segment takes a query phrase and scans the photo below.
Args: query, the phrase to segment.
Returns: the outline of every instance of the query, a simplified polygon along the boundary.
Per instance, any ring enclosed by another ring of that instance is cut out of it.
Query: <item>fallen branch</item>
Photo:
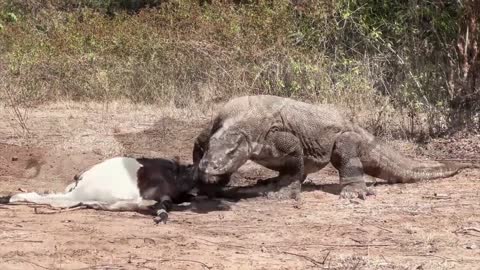
[[[45,241],[39,240],[18,240],[14,241],[11,242],[17,242],[32,243],[42,243]]]
[[[434,199],[439,200],[445,199],[449,199],[453,198],[445,194],[435,194],[432,196],[424,196],[421,198],[428,199]]]
[[[33,208],[37,206],[41,206],[53,209],[57,209],[48,204],[36,203],[21,201],[17,201],[19,202],[11,202],[7,204],[10,205],[23,205],[27,206],[31,208]]]
[[[331,250],[329,249],[327,254],[324,258],[322,262],[322,264],[326,264],[325,263],[331,252]]]
[[[83,268],[78,268],[74,270],[84,270],[107,269],[113,270],[116,269],[126,269],[120,265],[112,264],[105,264],[103,265],[99,265],[91,266]]]
[[[312,263],[316,266],[323,265],[325,261],[325,258],[322,263],[312,258],[305,255],[293,253],[285,251],[282,252],[282,253],[291,255],[299,257],[304,259]],[[326,257],[328,257],[328,256],[330,252],[328,252]]]
[[[480,237],[480,235],[476,233],[479,233],[480,233],[480,229],[475,227],[465,227],[454,231],[455,234],[457,234],[461,233],[467,235],[473,236],[476,237]],[[473,233],[474,231],[475,233]],[[471,231],[473,232],[470,232]]]
[[[145,265],[145,264],[150,263],[155,264],[153,263],[157,263],[176,262],[185,262],[196,263],[200,265],[204,268],[209,269],[209,270],[213,268],[202,262],[194,260],[184,259],[164,259],[160,260],[156,259],[147,259],[139,257],[136,257],[136,255],[134,259],[131,255],[129,258],[128,256],[128,263],[130,264],[134,263],[132,259],[141,260],[143,261],[139,264],[141,264],[141,268],[154,269],[158,269],[156,268],[152,268]],[[84,270],[82,269],[76,269],[79,270]]]
[[[388,232],[392,233],[394,232],[390,230],[382,227],[378,225],[373,224],[371,225],[377,228]]]
[[[446,161],[463,162],[480,162],[480,159],[434,159],[434,161]]]
[[[56,214],[65,212],[69,212],[78,210],[82,209],[86,209],[89,207],[81,205],[83,206],[78,206],[70,208],[64,209],[54,210],[49,212],[47,211],[38,212],[40,211],[38,209],[42,207],[31,207],[35,209],[34,210],[35,214]]]
[[[384,247],[395,246],[395,244],[330,244],[319,243],[315,244],[300,244],[278,245],[263,245],[267,248],[291,247],[300,247],[298,246],[305,247],[350,247],[354,248],[356,247],[360,248],[369,247]],[[259,244],[254,246],[237,245],[220,242],[213,241],[200,238],[197,238],[198,242],[205,244],[211,244],[213,245],[233,248],[247,249],[252,248],[260,248]]]
[[[480,229],[475,227],[467,227],[463,228],[463,229],[468,231],[469,230],[473,231],[478,232],[480,233]]]
[[[30,261],[23,259],[8,259],[4,261],[7,262],[11,262],[9,261],[20,262],[27,263],[38,267],[44,269],[49,269],[47,270],[51,269],[51,268],[46,267]]]
[[[449,258],[436,255],[428,254],[408,254],[404,256],[415,257],[431,257],[441,259],[445,261],[445,262],[448,261],[458,261],[450,258]]]
[[[316,246],[335,247],[357,247],[361,248],[366,247],[381,247],[396,246],[393,244],[314,244],[308,245],[308,244],[306,245],[290,245],[293,246]]]
[[[158,260],[156,261],[160,263],[167,262],[174,262],[178,261],[183,262],[188,262],[200,264],[203,267],[210,270],[211,269],[214,267],[211,267],[202,262],[194,260],[180,259],[164,259],[162,260]]]

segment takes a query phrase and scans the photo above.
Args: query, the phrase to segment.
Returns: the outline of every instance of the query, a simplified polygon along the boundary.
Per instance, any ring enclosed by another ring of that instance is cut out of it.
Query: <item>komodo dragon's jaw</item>
[[[249,159],[250,151],[249,145],[243,134],[234,130],[228,132],[220,131],[216,135],[212,137],[207,151],[199,162],[198,169],[203,173],[212,176],[219,176],[232,173],[235,171]]]

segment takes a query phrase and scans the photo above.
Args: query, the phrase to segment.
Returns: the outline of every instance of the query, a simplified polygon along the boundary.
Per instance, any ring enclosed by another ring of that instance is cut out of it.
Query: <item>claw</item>
[[[345,186],[344,186],[340,194],[340,198],[343,199],[348,199],[350,200],[360,198],[358,199],[365,200],[368,196],[372,195],[376,195],[375,191],[371,188],[367,188],[364,184],[350,184]]]

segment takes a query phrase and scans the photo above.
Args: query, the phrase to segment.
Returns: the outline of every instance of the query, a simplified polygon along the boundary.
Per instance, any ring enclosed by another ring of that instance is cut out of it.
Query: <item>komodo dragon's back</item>
[[[317,128],[321,129],[327,126],[333,126],[343,130],[352,130],[354,126],[345,116],[345,112],[341,110],[336,106],[332,104],[318,104],[316,105],[287,98],[269,95],[257,95],[253,96],[243,96],[231,99],[221,108],[217,114],[217,121],[230,124],[242,122],[251,125],[257,124],[254,122],[262,121],[262,125],[276,117],[281,117],[285,125],[296,125],[302,132],[310,130],[313,132],[318,132]]]

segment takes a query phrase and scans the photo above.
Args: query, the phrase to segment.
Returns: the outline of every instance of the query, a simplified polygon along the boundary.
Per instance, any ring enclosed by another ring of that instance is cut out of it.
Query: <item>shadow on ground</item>
[[[130,156],[155,157],[171,157],[180,155],[182,159],[191,160],[191,156],[185,156],[185,153],[192,153],[193,149],[193,143],[197,135],[205,123],[203,122],[189,122],[169,117],[162,117],[150,127],[144,130],[138,132],[118,133],[114,134],[114,139],[124,148],[124,155]]]

